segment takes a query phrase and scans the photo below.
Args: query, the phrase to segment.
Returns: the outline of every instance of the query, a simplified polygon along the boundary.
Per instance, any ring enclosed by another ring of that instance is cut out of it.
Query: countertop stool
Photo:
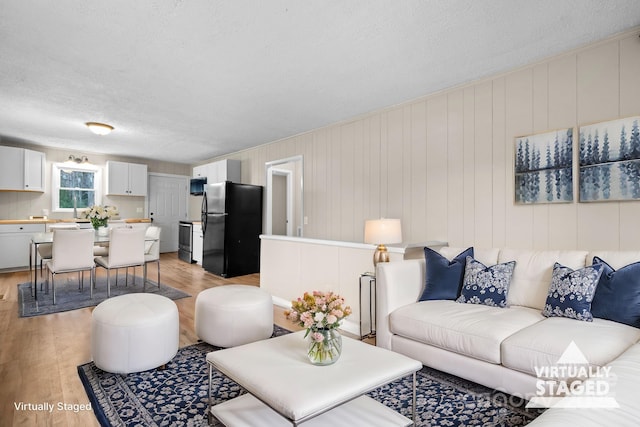
[[[147,293],[134,293],[113,297],[102,302],[93,310],[92,319],[91,352],[95,365],[104,371],[123,374],[145,371],[167,364],[177,353],[179,342],[179,315],[175,302],[163,296]]]
[[[195,327],[196,335],[202,340],[210,344],[221,347],[232,347],[269,338],[273,333],[273,303],[271,295],[261,288],[247,285],[224,285],[205,290],[199,293],[196,299],[195,314]]]

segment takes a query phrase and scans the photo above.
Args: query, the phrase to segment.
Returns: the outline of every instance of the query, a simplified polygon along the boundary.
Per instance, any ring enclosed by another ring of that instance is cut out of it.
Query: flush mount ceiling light
[[[107,124],[96,122],[87,122],[86,125],[94,134],[101,135],[106,135],[110,133],[110,132],[114,130],[114,127]]]

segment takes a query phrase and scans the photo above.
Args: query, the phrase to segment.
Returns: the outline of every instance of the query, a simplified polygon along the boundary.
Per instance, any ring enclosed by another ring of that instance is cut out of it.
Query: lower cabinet
[[[0,269],[27,267],[29,264],[29,255],[31,236],[35,233],[45,232],[45,224],[0,224],[0,255]]]

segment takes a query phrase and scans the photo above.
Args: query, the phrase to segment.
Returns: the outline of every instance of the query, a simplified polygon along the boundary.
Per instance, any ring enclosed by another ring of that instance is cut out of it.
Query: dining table
[[[38,249],[39,245],[49,243],[49,244],[53,243],[53,232],[45,232],[41,233],[34,233],[31,238],[29,252],[29,264],[30,278],[33,277],[32,281],[34,298],[37,302],[37,291],[38,285],[37,281]],[[110,238],[109,234],[104,235],[100,234],[96,231],[94,239],[94,243],[100,245],[108,245]],[[145,236],[145,241],[155,241],[159,239],[149,236]]]

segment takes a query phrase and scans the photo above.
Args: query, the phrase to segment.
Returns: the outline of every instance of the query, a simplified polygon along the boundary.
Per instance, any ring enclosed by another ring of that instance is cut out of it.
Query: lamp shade
[[[374,220],[365,220],[364,242],[372,244],[388,244],[401,243],[402,239],[401,224],[400,219],[378,219]]]

